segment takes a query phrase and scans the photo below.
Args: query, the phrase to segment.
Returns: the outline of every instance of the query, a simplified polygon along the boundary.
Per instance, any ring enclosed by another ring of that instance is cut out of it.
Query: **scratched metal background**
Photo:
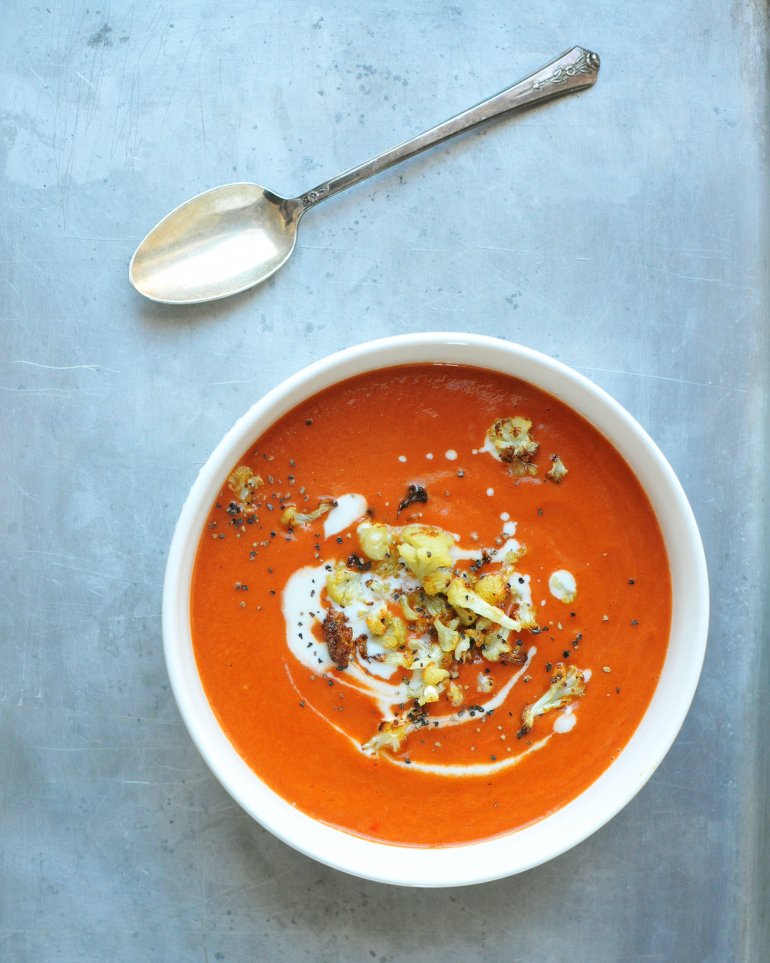
[[[468,2],[255,2],[48,0],[50,6],[3,0],[0,36],[0,502],[3,510],[0,681],[0,959],[11,961],[469,961],[748,961],[767,959],[767,660],[763,655],[767,471],[767,25],[762,0],[649,0],[645,4]],[[573,852],[522,876],[467,890],[414,891],[361,882],[314,864],[276,841],[240,811],[212,778],[184,731],[169,690],[161,651],[160,594],[165,554],[178,509],[201,462],[229,425],[264,391],[304,363],[366,337],[424,329],[472,330],[519,340],[573,365],[614,394],[656,438],[680,475],[702,527],[715,595],[705,674],[683,733],[654,778],[622,815]],[[126,281],[128,258],[147,228],[186,197],[224,181],[256,179],[283,193],[298,192],[507,85],[576,42],[594,48],[604,59],[598,86],[440,149],[328,203],[307,218],[292,262],[262,289],[214,306],[166,310],[136,296]]]

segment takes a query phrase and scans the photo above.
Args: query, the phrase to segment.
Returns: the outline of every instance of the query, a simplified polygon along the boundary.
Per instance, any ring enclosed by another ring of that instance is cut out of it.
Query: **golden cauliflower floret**
[[[343,608],[354,603],[364,601],[364,595],[361,583],[361,575],[353,571],[343,564],[339,562],[326,576],[326,587],[327,595],[336,603]]]
[[[387,525],[378,522],[364,521],[357,527],[357,534],[362,551],[370,560],[381,561],[386,558],[390,550],[391,531]]]
[[[478,618],[477,614],[469,608],[465,608],[457,603],[452,603],[452,609],[462,625],[467,629],[469,629],[474,626]]]
[[[378,728],[378,732],[362,747],[364,751],[375,754],[387,749],[394,753],[399,750],[407,734],[411,724],[407,721],[395,719],[381,722]]]
[[[447,593],[447,598],[450,603],[457,611],[462,610],[469,611],[498,625],[513,631],[520,631],[520,623],[507,616],[499,607],[489,604],[468,585],[463,579],[458,577],[452,580]]]
[[[423,679],[426,685],[431,686],[437,686],[444,681],[449,678],[449,671],[430,662],[423,671]]]
[[[446,599],[441,595],[431,596],[423,592],[419,592],[419,605],[421,609],[425,611],[430,618],[442,618],[447,617],[451,620],[454,615]]]
[[[365,619],[367,627],[372,634],[378,637],[384,635],[386,631],[389,613],[385,605],[382,605],[368,612]]]
[[[434,596],[446,592],[447,589],[453,577],[453,569],[442,567],[434,571],[428,573],[422,580],[422,587],[426,594],[430,596]]]
[[[250,501],[251,497],[264,483],[262,478],[245,465],[241,465],[235,469],[228,479],[228,486],[238,499],[245,502]]]
[[[413,664],[416,669],[423,669],[431,663],[438,665],[443,665],[444,661],[450,662],[451,658],[444,653],[439,645],[423,637],[413,637],[409,639],[409,645],[413,654]]]
[[[401,529],[397,535],[396,547],[398,554],[412,573],[422,582],[429,575],[439,569],[452,568],[453,561],[451,551],[455,541],[451,534],[433,526],[409,525]]]
[[[449,624],[445,624],[438,619],[434,619],[433,623],[435,628],[440,648],[443,652],[448,653],[454,652],[461,639],[461,634],[457,631],[458,619],[453,619]]]
[[[582,697],[585,693],[585,676],[583,671],[573,665],[566,667],[564,663],[560,662],[555,665],[549,689],[534,703],[523,708],[522,715],[522,728],[516,733],[519,738],[529,732],[536,717],[545,713],[564,706],[576,698]]]
[[[430,685],[426,685],[417,700],[418,704],[422,706],[423,705],[439,701],[440,691],[436,686]]]
[[[448,700],[452,706],[456,708],[463,704],[464,698],[462,687],[453,681],[448,684],[447,696]]]
[[[330,499],[325,499],[320,502],[318,506],[314,511],[307,513],[299,511],[296,505],[292,503],[286,505],[280,519],[281,523],[289,528],[308,525],[330,511],[335,505],[334,501]]]
[[[394,650],[399,649],[405,645],[407,637],[406,624],[400,617],[395,616],[388,612],[387,616],[385,629],[384,633],[379,636],[378,641],[385,649]]]
[[[382,657],[385,664],[394,665],[406,669],[412,669],[412,658],[411,653],[406,650],[397,649],[395,650],[387,650]]]
[[[516,614],[522,630],[527,629],[532,630],[538,627],[536,610],[530,601],[520,601],[517,606]]]
[[[509,593],[509,585],[502,571],[487,574],[478,579],[474,587],[475,592],[485,601],[491,605],[499,607],[505,603]]]
[[[508,631],[504,631],[488,632],[484,637],[481,648],[482,654],[487,661],[497,662],[512,651],[510,643],[508,641]]]
[[[501,461],[508,464],[514,474],[522,475],[526,474],[533,475],[537,474],[537,467],[531,462],[540,445],[529,434],[532,427],[531,421],[520,417],[498,418],[490,427],[487,432],[487,437]]]
[[[454,651],[454,657],[455,661],[460,662],[465,661],[468,656],[469,656],[471,648],[471,639],[466,635],[462,635]]]

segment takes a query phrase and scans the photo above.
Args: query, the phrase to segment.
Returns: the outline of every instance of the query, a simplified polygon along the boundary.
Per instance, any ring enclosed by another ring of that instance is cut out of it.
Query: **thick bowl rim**
[[[214,775],[240,806],[273,834],[302,853],[332,867],[363,878],[397,885],[443,887],[480,883],[519,873],[556,857],[597,831],[634,798],[656,769],[675,740],[691,704],[701,672],[707,641],[709,594],[705,554],[692,510],[672,467],[644,429],[616,400],[580,373],[553,358],[519,344],[482,335],[450,332],[425,332],[378,339],[341,350],[303,368],[266,393],[227,432],[200,469],[180,512],[170,547],[163,586],[163,642],[168,673],[175,699],[189,734]],[[567,805],[531,825],[501,837],[449,847],[426,848],[395,845],[357,837],[308,817],[266,786],[237,753],[221,729],[203,691],[194,658],[189,618],[189,591],[195,553],[205,517],[228,472],[240,456],[278,417],[327,386],[372,369],[422,362],[458,363],[498,371],[523,379],[554,395],[592,422],[626,459],[647,493],[660,524],[669,558],[674,603],[668,653],[652,702],[627,746],[594,783]]]

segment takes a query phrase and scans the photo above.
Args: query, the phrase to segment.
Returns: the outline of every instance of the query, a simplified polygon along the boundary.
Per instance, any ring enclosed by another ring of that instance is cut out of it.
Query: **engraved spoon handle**
[[[581,47],[576,46],[525,79],[429,130],[319,185],[298,198],[302,206],[302,212],[320,201],[448,139],[506,114],[535,105],[547,100],[592,86],[596,81],[600,63],[598,55]]]

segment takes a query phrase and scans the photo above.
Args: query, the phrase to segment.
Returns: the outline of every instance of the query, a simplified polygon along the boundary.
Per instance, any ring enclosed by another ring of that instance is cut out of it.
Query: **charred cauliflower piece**
[[[394,719],[381,722],[375,735],[366,743],[362,747],[365,752],[375,755],[386,749],[395,752],[399,750],[410,728],[410,723],[404,720]]]
[[[547,478],[556,483],[559,484],[568,473],[568,470],[558,455],[554,453],[551,457],[552,466],[546,474]]]
[[[322,626],[325,640],[331,659],[340,670],[347,667],[360,641],[364,638],[353,639],[353,632],[344,613],[330,607],[326,613]]]
[[[487,432],[487,438],[499,459],[508,464],[513,474],[518,475],[537,475],[537,469],[532,460],[540,445],[529,435],[532,425],[531,421],[520,417],[498,418],[490,427]]]
[[[556,663],[554,674],[551,678],[550,688],[534,703],[525,707],[522,713],[522,726],[516,735],[520,738],[527,734],[531,729],[536,717],[554,709],[561,708],[576,698],[582,697],[585,693],[585,677],[583,671],[573,666],[565,667],[564,662]]]

